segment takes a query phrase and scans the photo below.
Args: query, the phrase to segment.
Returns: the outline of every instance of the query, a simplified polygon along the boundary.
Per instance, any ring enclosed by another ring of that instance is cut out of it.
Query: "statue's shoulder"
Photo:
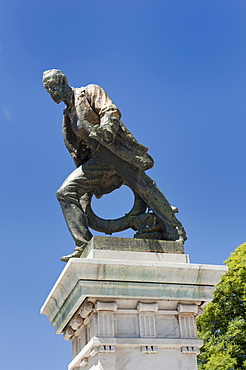
[[[80,87],[81,88],[72,88],[75,96],[76,97],[87,95],[89,96],[97,94],[101,91],[103,91],[103,90],[99,85],[93,84],[88,84],[88,85]]]
[[[88,84],[88,85],[84,87],[87,89],[102,89],[99,85],[95,84]]]
[[[84,91],[90,93],[94,94],[103,93],[104,91],[104,89],[98,85],[96,84],[88,84],[87,86],[83,87]]]

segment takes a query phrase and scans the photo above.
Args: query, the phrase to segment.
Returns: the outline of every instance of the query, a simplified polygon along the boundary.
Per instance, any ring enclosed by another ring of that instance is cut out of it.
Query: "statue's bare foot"
[[[63,256],[59,259],[64,262],[68,262],[70,260],[68,259],[75,258],[80,258],[81,255],[84,249],[87,244],[86,242],[85,244],[84,244],[80,246],[76,246],[73,253],[69,254],[70,255]]]

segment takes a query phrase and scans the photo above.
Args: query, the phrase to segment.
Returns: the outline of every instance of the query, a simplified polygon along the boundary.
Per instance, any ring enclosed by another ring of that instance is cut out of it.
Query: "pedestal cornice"
[[[97,296],[108,297],[117,296],[126,298],[141,297],[148,295],[153,299],[159,299],[162,297],[166,299],[192,300],[207,302],[211,300],[214,289],[220,278],[227,271],[225,266],[193,264],[187,263],[133,261],[86,259],[71,259],[67,264],[41,309],[41,313],[47,315],[49,321],[52,321],[58,333],[62,332],[63,328],[66,324],[66,320],[62,320],[61,317],[68,317],[64,314],[69,310],[74,313],[85,297],[92,296]]]

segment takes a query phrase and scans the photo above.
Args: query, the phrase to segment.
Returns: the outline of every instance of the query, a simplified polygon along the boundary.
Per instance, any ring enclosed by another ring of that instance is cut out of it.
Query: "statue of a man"
[[[172,208],[165,197],[155,184],[155,182],[145,174],[145,170],[153,167],[154,161],[147,152],[148,148],[138,143],[121,121],[121,113],[101,87],[93,84],[79,88],[70,88],[66,77],[60,70],[52,69],[44,72],[43,77],[43,85],[57,104],[64,102],[66,106],[63,122],[63,135],[66,146],[74,160],[77,167],[68,177],[57,192],[57,197],[60,203],[67,225],[76,244],[74,252],[60,259],[65,262],[74,257],[79,257],[88,241],[93,237],[88,228],[88,221],[84,206],[89,197],[93,194],[98,197],[111,192],[123,184],[127,185],[137,193],[154,213],[163,232],[166,240],[185,241],[186,237],[184,229],[182,225],[175,216]]]

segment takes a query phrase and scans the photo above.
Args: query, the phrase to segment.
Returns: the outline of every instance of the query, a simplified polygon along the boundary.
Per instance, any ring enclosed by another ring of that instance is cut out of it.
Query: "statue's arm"
[[[100,119],[100,126],[96,128],[96,134],[102,136],[102,139],[109,143],[114,141],[115,136],[120,126],[120,122],[121,114],[119,110],[106,93],[100,86],[92,84],[87,86],[87,91],[86,91],[89,102],[92,108],[98,115]]]

